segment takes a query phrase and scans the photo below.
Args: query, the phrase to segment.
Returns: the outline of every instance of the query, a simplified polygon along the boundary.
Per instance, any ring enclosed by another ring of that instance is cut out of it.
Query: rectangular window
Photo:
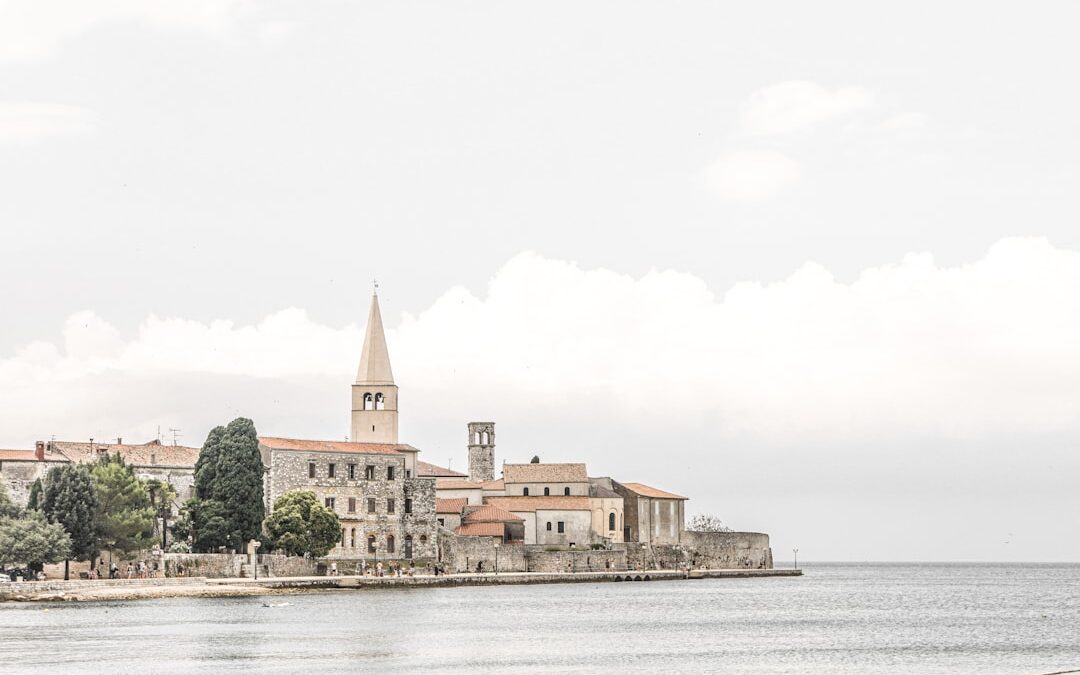
[[[356,509],[356,497],[348,497],[348,513],[355,513]]]
[[[309,478],[315,478],[316,474],[316,467],[314,462],[308,462],[308,474]]]
[[[546,529],[547,531],[551,531],[552,529],[552,524],[550,521],[546,523]]]
[[[367,512],[370,514],[374,514],[376,511],[376,500],[373,498],[367,498]]]
[[[348,466],[348,480],[355,480],[356,476],[356,464],[350,463]]]
[[[387,514],[391,514],[395,513],[395,501],[392,497],[387,500]]]
[[[392,464],[387,467],[387,480],[395,480],[395,468]]]
[[[370,553],[375,553],[376,549],[375,536],[370,534],[368,537],[367,551]]]
[[[407,479],[411,478],[411,470],[407,469],[405,471],[405,478]]]
[[[406,498],[404,501],[404,513],[408,514],[412,514],[412,499]]]
[[[327,497],[324,501],[325,507],[332,510],[335,508],[335,497]]]
[[[365,480],[375,480],[375,465],[365,465]]]
[[[336,468],[336,463],[328,463],[328,478],[335,478]]]
[[[564,522],[560,520],[557,524],[558,528],[558,533],[564,533],[565,531]]]

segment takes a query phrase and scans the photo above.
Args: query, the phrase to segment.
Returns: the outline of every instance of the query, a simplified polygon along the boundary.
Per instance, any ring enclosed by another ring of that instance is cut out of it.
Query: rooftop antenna
[[[173,446],[178,446],[177,440],[180,435],[180,429],[176,428],[169,428],[168,430],[172,435],[172,441]]]
[[[161,432],[160,425],[157,425],[157,441],[160,445],[161,439]]]

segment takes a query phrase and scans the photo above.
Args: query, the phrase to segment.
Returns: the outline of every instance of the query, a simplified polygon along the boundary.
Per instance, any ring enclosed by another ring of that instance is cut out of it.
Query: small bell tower
[[[371,301],[367,326],[356,380],[352,387],[351,441],[371,443],[398,444],[398,388],[394,383],[378,300],[376,283]]]
[[[469,481],[491,481],[494,476],[495,435],[493,422],[469,422],[468,427],[468,439]]]

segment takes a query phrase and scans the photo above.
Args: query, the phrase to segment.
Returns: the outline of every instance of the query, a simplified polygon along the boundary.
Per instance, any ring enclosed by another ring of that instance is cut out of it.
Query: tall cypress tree
[[[257,434],[253,422],[245,418],[237,418],[224,427],[216,427],[210,433],[201,451],[196,466],[196,496],[199,502],[188,505],[195,548],[202,550],[210,549],[223,545],[240,550],[247,541],[259,536],[264,515],[263,488],[264,467],[258,448]]]
[[[88,560],[97,555],[97,531],[95,519],[97,501],[90,472],[85,465],[68,464],[50,469],[47,475],[42,510],[49,522],[61,524],[71,538],[70,558],[65,560],[65,580],[69,579],[69,559]]]
[[[29,493],[27,509],[32,510],[40,510],[43,490],[42,480],[38,477],[31,486]]]

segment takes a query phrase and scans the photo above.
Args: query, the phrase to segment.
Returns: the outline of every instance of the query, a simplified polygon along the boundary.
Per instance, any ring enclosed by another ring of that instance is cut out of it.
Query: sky
[[[1067,3],[869,6],[864,3],[399,3],[106,0],[96,2],[0,1],[0,448],[29,448],[36,439],[172,439],[200,446],[209,428],[244,414],[265,434],[338,439],[349,432],[349,393],[375,278],[401,398],[401,440],[420,447],[426,460],[464,469],[467,421],[497,422],[497,460],[587,461],[590,472],[689,495],[688,513],[713,513],[733,528],[770,533],[776,559],[839,560],[1078,561],[1080,402],[1080,94],[1076,88],[1080,7]]]

